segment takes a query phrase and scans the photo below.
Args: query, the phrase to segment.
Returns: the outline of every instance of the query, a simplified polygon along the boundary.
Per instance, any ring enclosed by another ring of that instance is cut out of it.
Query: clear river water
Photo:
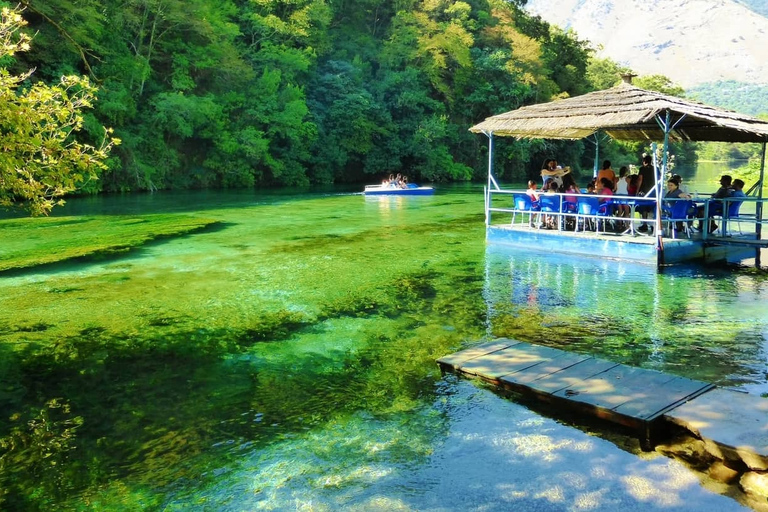
[[[496,336],[506,336],[733,387],[759,395],[767,392],[768,328],[768,274],[748,266],[675,266],[659,272],[646,266],[512,250],[485,245],[482,186],[441,187],[436,196],[368,198],[352,192],[187,192],[74,199],[57,215],[181,212],[219,220],[218,228],[152,243],[122,255],[48,266],[0,277],[0,441],[0,510],[615,510],[621,507],[666,510],[736,510],[737,502],[703,489],[686,467],[662,457],[650,460],[586,427],[538,414],[476,383],[441,375],[434,359]],[[26,423],[21,430],[13,422],[24,415]]]

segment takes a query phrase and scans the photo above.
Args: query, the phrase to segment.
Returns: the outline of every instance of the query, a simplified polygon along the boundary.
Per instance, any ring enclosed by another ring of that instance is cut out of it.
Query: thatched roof
[[[526,138],[581,139],[601,130],[618,140],[663,140],[663,132],[656,120],[657,113],[665,119],[666,111],[670,111],[673,126],[683,115],[685,116],[669,136],[674,140],[745,142],[768,142],[768,123],[753,117],[652,91],[645,90],[625,83],[612,88],[566,99],[529,106],[487,118],[482,122],[470,128],[471,132]]]

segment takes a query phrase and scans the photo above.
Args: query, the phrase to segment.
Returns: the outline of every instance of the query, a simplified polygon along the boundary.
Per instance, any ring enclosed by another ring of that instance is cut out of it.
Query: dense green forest
[[[32,80],[54,83],[64,74],[84,75],[99,87],[97,103],[85,121],[86,138],[98,141],[107,125],[123,143],[114,149],[100,180],[90,182],[83,191],[153,190],[163,188],[267,186],[371,181],[391,172],[402,172],[419,181],[467,180],[485,174],[486,140],[467,131],[484,117],[532,103],[586,92],[595,88],[585,72],[592,53],[585,42],[524,12],[524,0],[401,0],[394,2],[379,0],[124,0],[24,0],[24,16],[34,37],[30,50],[5,66],[17,74],[36,67]],[[519,141],[499,142],[496,165],[501,178],[520,179],[534,172],[545,157],[552,155],[579,168],[585,142]]]
[[[98,87],[98,99],[85,121],[85,142],[98,143],[106,125],[122,143],[114,148],[100,179],[81,186],[81,192],[150,190],[173,188],[272,186],[373,182],[392,172],[404,173],[414,181],[480,180],[486,173],[487,140],[467,130],[485,117],[525,105],[579,94],[615,85],[623,68],[608,60],[594,59],[588,43],[524,11],[525,0],[399,0],[393,3],[380,0],[122,0],[23,0],[24,16],[34,37],[30,50],[3,64],[14,74],[36,68],[30,82],[56,83],[61,75],[83,75]],[[591,176],[594,147],[589,141],[497,140],[494,165],[499,179],[519,181],[536,174],[543,159],[551,156]],[[642,144],[601,143],[601,158],[610,158],[620,165],[637,162]],[[680,95],[684,92],[661,76],[637,78],[640,86]],[[695,146],[674,148],[679,165],[695,161]]]

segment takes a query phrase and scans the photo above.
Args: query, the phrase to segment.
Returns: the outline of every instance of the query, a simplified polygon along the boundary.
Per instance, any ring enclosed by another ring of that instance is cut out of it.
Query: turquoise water
[[[456,427],[503,416],[525,435],[548,431],[577,456],[585,441],[574,441],[570,429],[487,393],[473,384],[441,376],[434,359],[494,336],[509,336],[761,393],[766,387],[768,314],[762,304],[768,288],[764,272],[746,267],[676,267],[657,274],[652,267],[508,250],[485,245],[480,186],[443,187],[434,197],[367,198],[355,193],[189,193],[107,197],[71,201],[62,215],[183,212],[219,220],[222,228],[153,243],[121,256],[56,265],[2,277],[0,286],[0,508],[11,510],[372,510],[440,509],[439,493],[455,493],[445,482],[460,481],[462,468],[451,457],[463,459],[482,430],[461,434]],[[532,507],[533,494],[520,494],[527,483],[521,480],[516,491],[471,487],[457,503],[499,505],[517,496]]]

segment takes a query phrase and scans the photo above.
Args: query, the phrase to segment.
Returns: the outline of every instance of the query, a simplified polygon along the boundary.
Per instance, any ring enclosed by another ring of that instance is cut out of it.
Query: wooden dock
[[[715,387],[711,384],[646,369],[632,367],[588,356],[509,339],[499,339],[436,360],[443,370],[480,378],[501,387],[572,408],[635,429],[644,449],[653,449],[657,422],[664,414]]]

